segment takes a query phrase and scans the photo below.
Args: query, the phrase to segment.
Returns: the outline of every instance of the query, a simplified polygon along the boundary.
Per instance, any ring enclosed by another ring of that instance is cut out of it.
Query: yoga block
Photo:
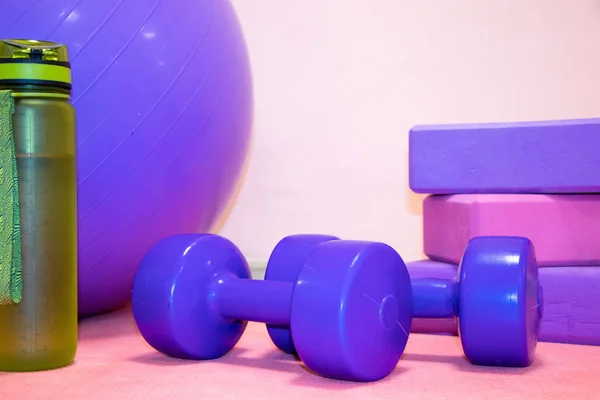
[[[468,242],[472,237],[502,235],[527,237],[534,243],[538,265],[543,266],[600,265],[600,195],[590,194],[571,195],[513,194],[474,194],[470,195],[431,195],[425,198],[423,205],[423,218],[424,252],[429,259],[458,264]]]
[[[540,341],[592,345],[600,345],[600,266],[569,266],[567,267],[547,267],[539,269],[540,282],[544,291],[544,313],[540,330]],[[411,278],[425,278],[456,279],[458,265],[426,260],[406,263]],[[422,333],[457,334],[457,320],[414,319],[412,325],[411,332]]]
[[[438,194],[482,193],[581,193],[600,192],[600,119],[581,119],[574,120],[530,122],[415,126],[409,131],[409,186],[415,193]]]

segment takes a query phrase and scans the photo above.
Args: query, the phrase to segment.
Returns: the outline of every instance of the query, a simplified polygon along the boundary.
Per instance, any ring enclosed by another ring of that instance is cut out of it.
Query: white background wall
[[[413,124],[580,118],[600,116],[600,0],[458,0],[450,1],[436,0],[233,0],[247,38],[255,84],[255,129],[253,146],[243,185],[220,232],[237,243],[251,261],[266,260],[279,238],[292,233],[331,233],[346,238],[384,241],[396,248],[408,262],[422,257],[421,197],[411,194],[407,185],[407,132]]]

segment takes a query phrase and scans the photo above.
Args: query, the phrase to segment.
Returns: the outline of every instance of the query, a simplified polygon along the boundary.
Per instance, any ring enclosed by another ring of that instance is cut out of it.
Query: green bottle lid
[[[66,46],[56,43],[44,41],[15,39],[0,39],[0,85],[47,85],[56,86],[70,91],[72,86],[71,75],[71,69]]]

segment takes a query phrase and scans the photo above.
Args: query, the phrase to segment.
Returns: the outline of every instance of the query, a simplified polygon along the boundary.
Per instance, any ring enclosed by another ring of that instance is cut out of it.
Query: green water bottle
[[[77,346],[77,199],[75,113],[70,101],[71,93],[71,71],[66,47],[60,44],[31,40],[8,40],[0,40],[0,290],[0,371],[37,371],[62,367],[73,363]]]

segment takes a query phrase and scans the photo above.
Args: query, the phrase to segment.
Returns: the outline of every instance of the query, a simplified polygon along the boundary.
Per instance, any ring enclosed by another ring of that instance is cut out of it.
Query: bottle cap
[[[71,69],[66,46],[56,43],[44,41],[16,39],[0,39],[0,85],[41,85],[57,87],[71,91]]]

